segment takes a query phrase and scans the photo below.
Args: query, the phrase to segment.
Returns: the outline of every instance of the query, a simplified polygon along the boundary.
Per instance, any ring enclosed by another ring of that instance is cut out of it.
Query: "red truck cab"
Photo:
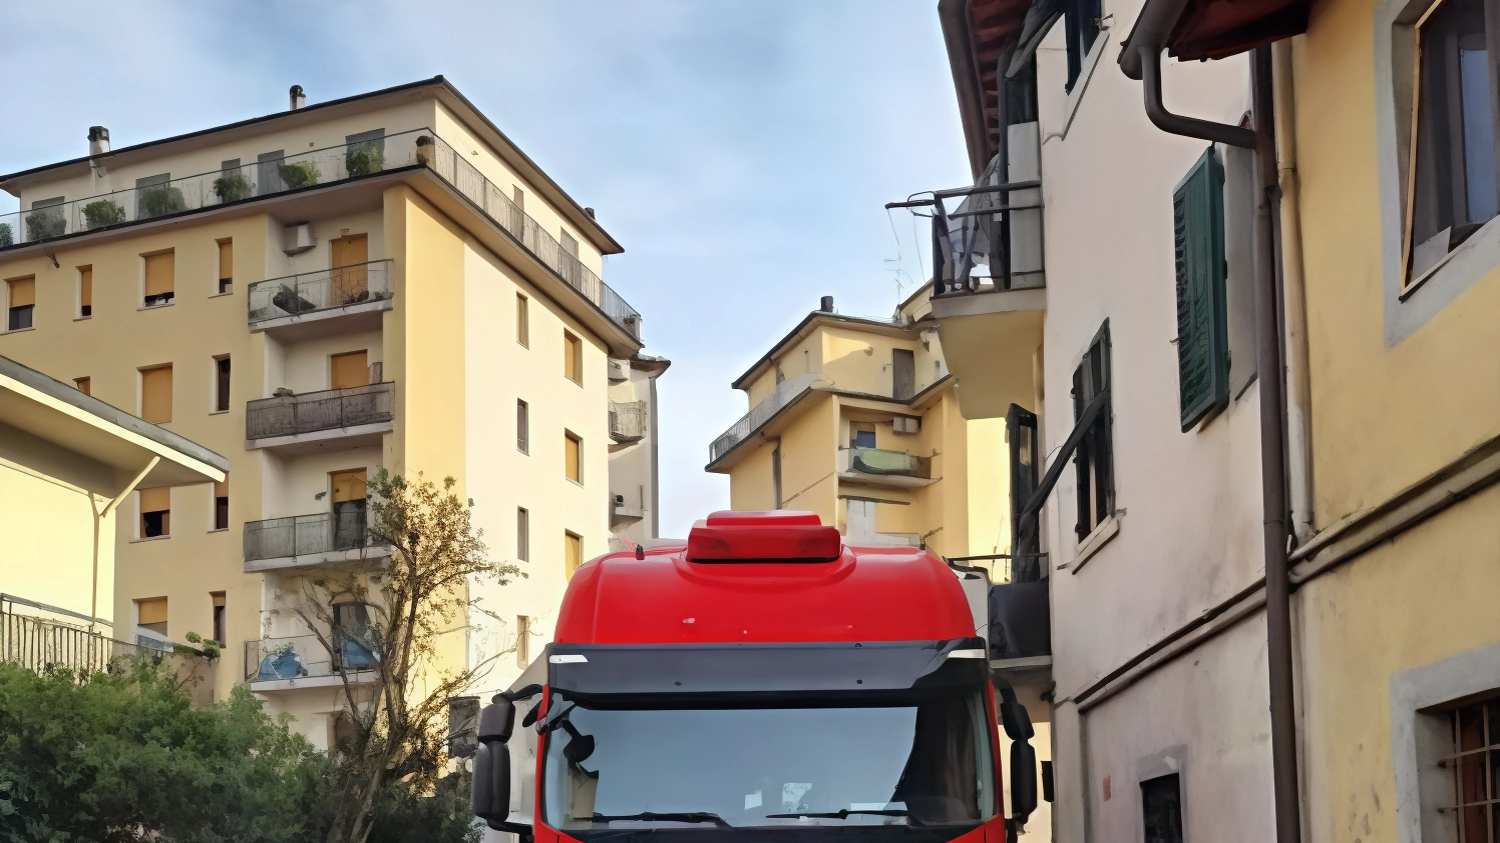
[[[1013,741],[1011,762],[1034,769],[1030,721],[1003,681],[992,686],[988,653],[955,572],[930,552],[906,547],[848,547],[811,512],[720,512],[694,528],[687,542],[603,556],[579,567],[565,593],[553,642],[509,691],[496,696],[481,714],[474,768],[473,810],[491,826],[543,843],[673,843],[742,839],[750,843],[816,843],[856,839],[864,843],[1001,843],[1015,834],[1001,807],[999,712]],[[1023,821],[1036,804],[1034,785],[1012,792],[1012,816]]]

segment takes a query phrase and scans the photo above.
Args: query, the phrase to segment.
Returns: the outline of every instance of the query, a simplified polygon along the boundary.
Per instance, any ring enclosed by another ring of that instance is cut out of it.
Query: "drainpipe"
[[[1303,258],[1300,225],[1300,209],[1293,97],[1291,47],[1289,40],[1272,44],[1274,115],[1280,197],[1278,221],[1281,262],[1286,364],[1287,461],[1292,532],[1299,546],[1308,541],[1315,531],[1313,518],[1310,415],[1311,411],[1310,382]]]

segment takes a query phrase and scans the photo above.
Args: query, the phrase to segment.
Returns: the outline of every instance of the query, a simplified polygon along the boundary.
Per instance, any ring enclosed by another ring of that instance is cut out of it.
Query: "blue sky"
[[[728,384],[828,294],[844,314],[887,316],[898,300],[896,267],[921,278],[912,221],[904,212],[887,216],[882,204],[917,191],[964,184],[969,180],[952,87],[933,0],[558,0],[554,2],[280,2],[112,2],[5,3],[0,18],[7,46],[0,56],[0,75],[8,79],[0,144],[0,171],[7,172],[85,154],[88,125],[106,125],[118,147],[284,109],[287,87],[301,83],[313,103],[443,73],[582,204],[591,206],[626,251],[607,260],[604,279],[645,315],[646,352],[675,361],[662,383],[663,533],[683,536],[694,519],[728,504],[728,478],[703,473],[708,443],[746,411],[745,398]],[[16,208],[4,195],[0,213]]]

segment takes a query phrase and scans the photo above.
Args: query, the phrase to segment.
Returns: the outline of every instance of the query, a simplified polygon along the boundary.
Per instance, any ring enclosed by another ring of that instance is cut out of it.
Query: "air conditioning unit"
[[[916,417],[901,416],[897,416],[892,419],[893,432],[900,434],[915,434],[920,432],[920,418]]]
[[[608,380],[613,383],[622,382],[628,380],[630,376],[630,365],[628,360],[616,359],[608,359]]]
[[[310,223],[303,222],[286,226],[284,230],[284,238],[283,251],[288,255],[293,255],[308,251],[314,248],[317,242],[312,233]]]

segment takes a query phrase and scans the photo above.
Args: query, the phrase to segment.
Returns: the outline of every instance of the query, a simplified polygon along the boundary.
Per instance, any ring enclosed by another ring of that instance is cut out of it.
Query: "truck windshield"
[[[587,841],[591,831],[610,831],[611,838],[628,829],[818,828],[843,827],[909,829],[973,827],[993,816],[996,803],[989,727],[979,687],[949,687],[895,698],[803,700],[778,706],[727,704],[677,708],[635,707],[617,699],[607,704],[577,704],[562,697],[545,744],[544,813],[546,823]]]

